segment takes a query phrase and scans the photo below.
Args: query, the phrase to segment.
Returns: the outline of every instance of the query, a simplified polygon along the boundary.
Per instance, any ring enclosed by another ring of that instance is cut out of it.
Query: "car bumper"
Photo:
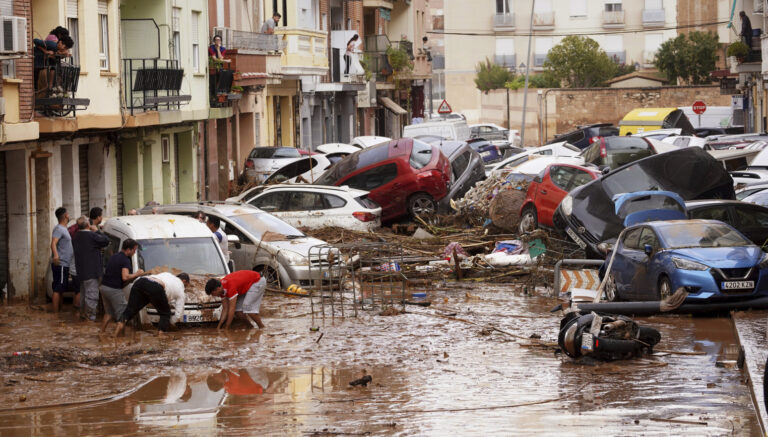
[[[248,169],[245,172],[246,178],[247,180],[260,183],[264,182],[272,173],[272,171],[267,171]]]
[[[316,286],[318,281],[328,281],[339,278],[343,275],[344,270],[340,264],[331,267],[324,265],[314,265],[310,266],[306,265],[299,266],[295,265],[280,268],[284,271],[284,275],[281,275],[281,281],[289,283],[280,285],[285,288],[292,284],[303,286]]]
[[[186,304],[182,317],[178,320],[177,324],[218,322],[221,314],[221,302],[213,302],[201,305],[195,304]],[[155,308],[150,305],[145,308],[142,312],[142,323],[151,323],[155,324],[159,322],[159,317]],[[174,313],[172,309],[172,318]]]
[[[553,214],[552,221],[555,229],[563,236],[567,235],[569,239],[577,244],[589,254],[599,254],[598,246],[600,242],[587,230],[572,216],[566,217],[558,206]]]
[[[763,296],[768,296],[768,271],[764,270],[747,278],[726,278],[713,274],[711,270],[703,271],[682,270],[678,269],[668,273],[674,290],[684,286],[689,293],[686,299],[687,302],[697,302],[717,300],[738,300]],[[754,287],[728,290],[723,288],[722,282],[750,282],[754,282]]]

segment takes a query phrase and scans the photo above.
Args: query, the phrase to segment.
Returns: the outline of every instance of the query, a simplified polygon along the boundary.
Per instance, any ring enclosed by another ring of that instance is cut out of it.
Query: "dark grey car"
[[[483,160],[479,153],[472,149],[467,142],[459,141],[442,141],[437,144],[445,156],[449,159],[452,170],[451,178],[452,182],[449,193],[438,203],[438,211],[442,212],[446,212],[450,211],[450,199],[456,199],[460,198],[479,181],[485,179],[485,173]]]

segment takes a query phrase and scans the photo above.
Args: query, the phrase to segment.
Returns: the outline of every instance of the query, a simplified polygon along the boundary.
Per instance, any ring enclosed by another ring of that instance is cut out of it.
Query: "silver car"
[[[299,149],[291,147],[257,147],[252,149],[245,162],[244,174],[247,180],[262,183],[273,173],[288,164],[301,158]]]
[[[235,270],[254,270],[263,274],[270,283],[285,289],[290,285],[309,286],[315,285],[315,280],[328,279],[328,274],[337,272],[336,268],[332,271],[328,269],[327,257],[321,256],[333,250],[327,247],[317,248],[328,244],[321,240],[307,236],[297,229],[268,213],[247,204],[220,202],[201,202],[159,206],[159,213],[194,216],[199,210],[208,216],[218,217],[221,223],[221,228],[227,235],[229,242],[228,247]],[[142,214],[151,213],[151,209],[143,208]],[[335,265],[339,262],[336,257]]]

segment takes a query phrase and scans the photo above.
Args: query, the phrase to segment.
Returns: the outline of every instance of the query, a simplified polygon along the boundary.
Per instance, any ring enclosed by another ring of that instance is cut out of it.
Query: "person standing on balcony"
[[[739,15],[741,19],[741,24],[742,24],[740,36],[741,36],[743,41],[749,48],[751,53],[752,47],[752,34],[753,32],[750,19],[749,18],[744,11],[740,11]]]
[[[208,50],[209,56],[219,60],[224,60],[224,56],[226,49],[222,44],[222,39],[221,35],[215,35],[213,39],[213,44],[210,45]]]
[[[261,28],[261,33],[268,34],[274,34],[274,31],[280,20],[281,16],[278,12],[274,12],[272,18],[266,20]]]
[[[358,34],[355,34],[348,42],[346,47],[346,51],[344,55],[345,67],[344,72],[345,76],[350,74],[350,68],[352,61],[352,57],[356,49],[357,43],[359,39]]]

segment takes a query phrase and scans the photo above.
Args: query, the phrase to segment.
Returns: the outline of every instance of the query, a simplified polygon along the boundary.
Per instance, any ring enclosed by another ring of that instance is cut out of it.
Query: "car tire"
[[[603,293],[605,300],[611,302],[615,302],[619,301],[618,289],[616,283],[614,276],[611,274],[609,274],[604,288]]]
[[[519,226],[519,230],[520,234],[527,234],[532,232],[538,228],[538,221],[536,208],[532,205],[527,205],[523,210],[521,214],[521,220]]]
[[[408,203],[408,212],[413,219],[419,216],[426,218],[434,215],[437,211],[437,204],[431,196],[424,193],[419,193],[410,197]]]
[[[253,270],[257,272],[263,276],[267,281],[267,287],[278,287],[279,289],[280,283],[278,273],[272,268],[268,266],[256,266]],[[289,284],[286,284],[286,288]]]
[[[657,293],[657,297],[659,301],[663,300],[667,298],[673,294],[671,282],[666,275],[662,275],[658,282]]]

